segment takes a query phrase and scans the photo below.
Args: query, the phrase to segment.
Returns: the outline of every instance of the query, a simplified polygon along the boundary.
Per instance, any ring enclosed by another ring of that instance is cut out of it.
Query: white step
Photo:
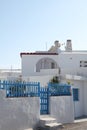
[[[26,130],[34,130],[31,128],[27,128],[29,129],[23,129]]]
[[[54,123],[56,123],[56,119],[49,116],[41,116],[40,119],[40,124],[41,126],[45,126],[45,124]]]
[[[45,124],[45,126],[50,127],[60,126],[62,124],[60,123],[51,123],[49,124]]]
[[[43,130],[47,129],[45,130],[58,130],[58,128],[62,127],[62,124],[61,123],[57,123],[56,119],[52,117],[49,115],[42,115],[41,117],[40,115],[40,120],[39,124],[41,129]]]
[[[45,128],[48,130],[58,130],[58,128],[62,127],[62,124],[60,123],[51,123],[49,124],[45,124]]]

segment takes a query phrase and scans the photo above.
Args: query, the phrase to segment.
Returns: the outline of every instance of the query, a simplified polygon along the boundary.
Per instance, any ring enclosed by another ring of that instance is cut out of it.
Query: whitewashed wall
[[[80,61],[87,61],[87,52],[62,52],[58,55],[22,55],[22,75],[25,76],[30,76],[35,75],[36,69],[36,65],[38,61],[44,58],[50,58],[54,60],[61,69],[63,74],[65,73],[68,74],[72,74],[83,75],[87,76],[87,71],[86,67],[80,67]]]
[[[22,55],[22,75],[25,76],[30,76],[35,75],[36,70],[36,66],[37,62],[43,58],[51,58],[56,62],[58,59],[58,55]]]
[[[80,67],[80,61],[83,61],[81,60],[86,61],[87,61],[87,53],[83,52],[63,52],[59,54],[58,57],[58,62],[60,67],[62,71],[63,74],[65,72],[67,74],[73,74],[82,75],[86,75],[87,77],[87,68],[85,67]]]
[[[73,101],[74,109],[74,115],[75,119],[76,117],[80,117],[86,114],[85,111],[84,112],[86,105],[85,107],[84,101],[87,99],[86,96],[87,95],[86,92],[87,92],[84,85],[84,80],[80,80],[80,78],[76,77],[76,79],[68,79],[61,81],[64,82],[69,81],[71,85],[72,91],[74,87],[75,88],[78,88],[79,90],[79,101]],[[72,74],[71,76],[73,77]],[[72,93],[73,94],[73,90]],[[86,85],[87,87],[87,84]],[[72,96],[73,96],[74,95],[72,95]],[[85,92],[85,93],[84,93],[84,92]]]
[[[84,106],[85,108],[84,103],[84,82],[82,81],[74,81],[74,83],[72,87],[73,88],[78,88],[79,90],[79,101],[73,101],[74,105],[74,115],[75,117],[79,117],[85,115],[84,110]]]
[[[63,123],[72,123],[74,120],[74,109],[72,96],[52,96],[54,97],[50,97],[50,114],[57,119],[58,122]]]
[[[2,70],[0,73],[0,80],[18,80],[16,79],[20,78],[21,74],[21,70],[20,72],[10,72],[12,71],[8,72],[5,72],[6,70],[3,72]]]
[[[48,73],[44,73],[45,71],[43,73],[43,69],[42,72],[36,74],[35,70],[37,69],[35,67],[37,62],[42,58],[51,58],[55,60],[58,65],[61,69],[61,77],[63,77],[63,81],[64,80],[68,81],[67,80],[64,76],[67,74],[70,74],[71,76],[72,77],[79,76],[83,77],[81,79],[77,77],[77,79],[73,78],[74,79],[70,79],[73,83],[73,88],[79,88],[79,101],[73,102],[74,106],[74,115],[75,117],[79,117],[85,115],[87,115],[87,102],[86,104],[87,96],[87,79],[86,81],[87,73],[87,67],[80,67],[80,61],[87,61],[87,52],[62,52],[58,55],[49,55],[51,56],[43,55],[33,55],[35,56],[31,55],[30,56],[28,55],[22,55],[22,72],[23,76],[28,77],[29,77],[29,81],[37,81],[42,82],[40,83],[44,86],[46,86],[46,85],[52,76],[57,74],[56,71],[53,75],[51,72],[51,70],[50,69],[50,74],[47,70],[46,72]]]
[[[52,76],[55,76],[55,74],[53,75],[49,75],[35,76],[23,77],[23,80],[31,82],[40,82],[40,85],[44,87],[47,86],[48,86],[49,81],[54,77]]]
[[[37,97],[33,97],[17,98],[5,98],[6,94],[5,96],[5,92],[4,90],[0,90],[0,130],[22,130],[34,127],[38,122],[39,120],[40,113],[40,109],[39,98]]]
[[[87,81],[85,81],[84,84],[84,96],[83,94],[84,98],[84,115],[86,115],[87,117]]]

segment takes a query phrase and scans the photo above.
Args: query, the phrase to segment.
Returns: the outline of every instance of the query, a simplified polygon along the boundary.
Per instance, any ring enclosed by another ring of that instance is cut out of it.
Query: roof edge
[[[27,52],[23,52],[21,53],[20,54],[21,58],[23,54],[24,55],[58,55],[58,53],[48,53],[50,52],[44,53],[40,53],[42,52],[38,53],[37,52],[35,53],[34,53],[30,52],[32,53]]]

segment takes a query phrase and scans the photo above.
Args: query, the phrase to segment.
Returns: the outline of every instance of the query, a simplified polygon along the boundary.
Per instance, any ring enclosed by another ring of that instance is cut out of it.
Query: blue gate
[[[48,105],[49,107],[49,93],[48,88],[40,87],[40,83],[38,82],[22,82],[12,81],[8,81],[4,80],[6,81],[0,81],[0,89],[2,89],[6,90],[6,97],[10,98],[13,97],[11,98],[24,97],[40,97],[40,114],[48,114],[49,110]]]
[[[40,114],[49,114],[49,93],[48,88],[44,88],[40,87]]]
[[[13,97],[11,98],[22,97],[38,97],[41,95],[39,94],[40,88],[40,83],[38,82],[26,82],[12,81],[8,81],[4,80],[6,81],[0,81],[0,89],[2,89],[6,90],[6,97],[10,98]]]
[[[36,82],[25,82],[9,81],[0,81],[0,89],[5,89],[6,91],[6,97],[10,98],[13,97],[11,98],[20,97],[30,97],[28,96],[35,97],[40,97],[40,114],[49,114],[49,96],[71,96],[71,86],[67,84],[56,84],[58,83],[54,84],[56,83],[50,84],[49,82],[48,87],[41,87],[39,81],[38,83]]]

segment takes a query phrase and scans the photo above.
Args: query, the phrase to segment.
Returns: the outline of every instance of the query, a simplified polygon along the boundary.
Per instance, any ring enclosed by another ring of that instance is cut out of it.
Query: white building
[[[21,77],[21,69],[0,69],[0,80],[19,80]]]
[[[55,45],[51,47],[48,51],[44,52],[43,51],[32,53],[22,53],[20,54],[22,59],[22,76],[23,80],[32,81],[38,81],[40,82],[42,86],[47,86],[47,83],[51,80],[53,76],[59,76],[60,80],[60,82],[66,83],[70,83],[72,87],[72,91],[74,95],[74,100],[73,104],[74,110],[74,115],[75,117],[79,117],[85,115],[87,115],[87,102],[86,104],[87,96],[87,51],[73,51],[72,49],[72,45],[71,40],[67,40],[66,44],[65,51],[62,51],[60,48],[61,44],[57,41],[55,41]]]

